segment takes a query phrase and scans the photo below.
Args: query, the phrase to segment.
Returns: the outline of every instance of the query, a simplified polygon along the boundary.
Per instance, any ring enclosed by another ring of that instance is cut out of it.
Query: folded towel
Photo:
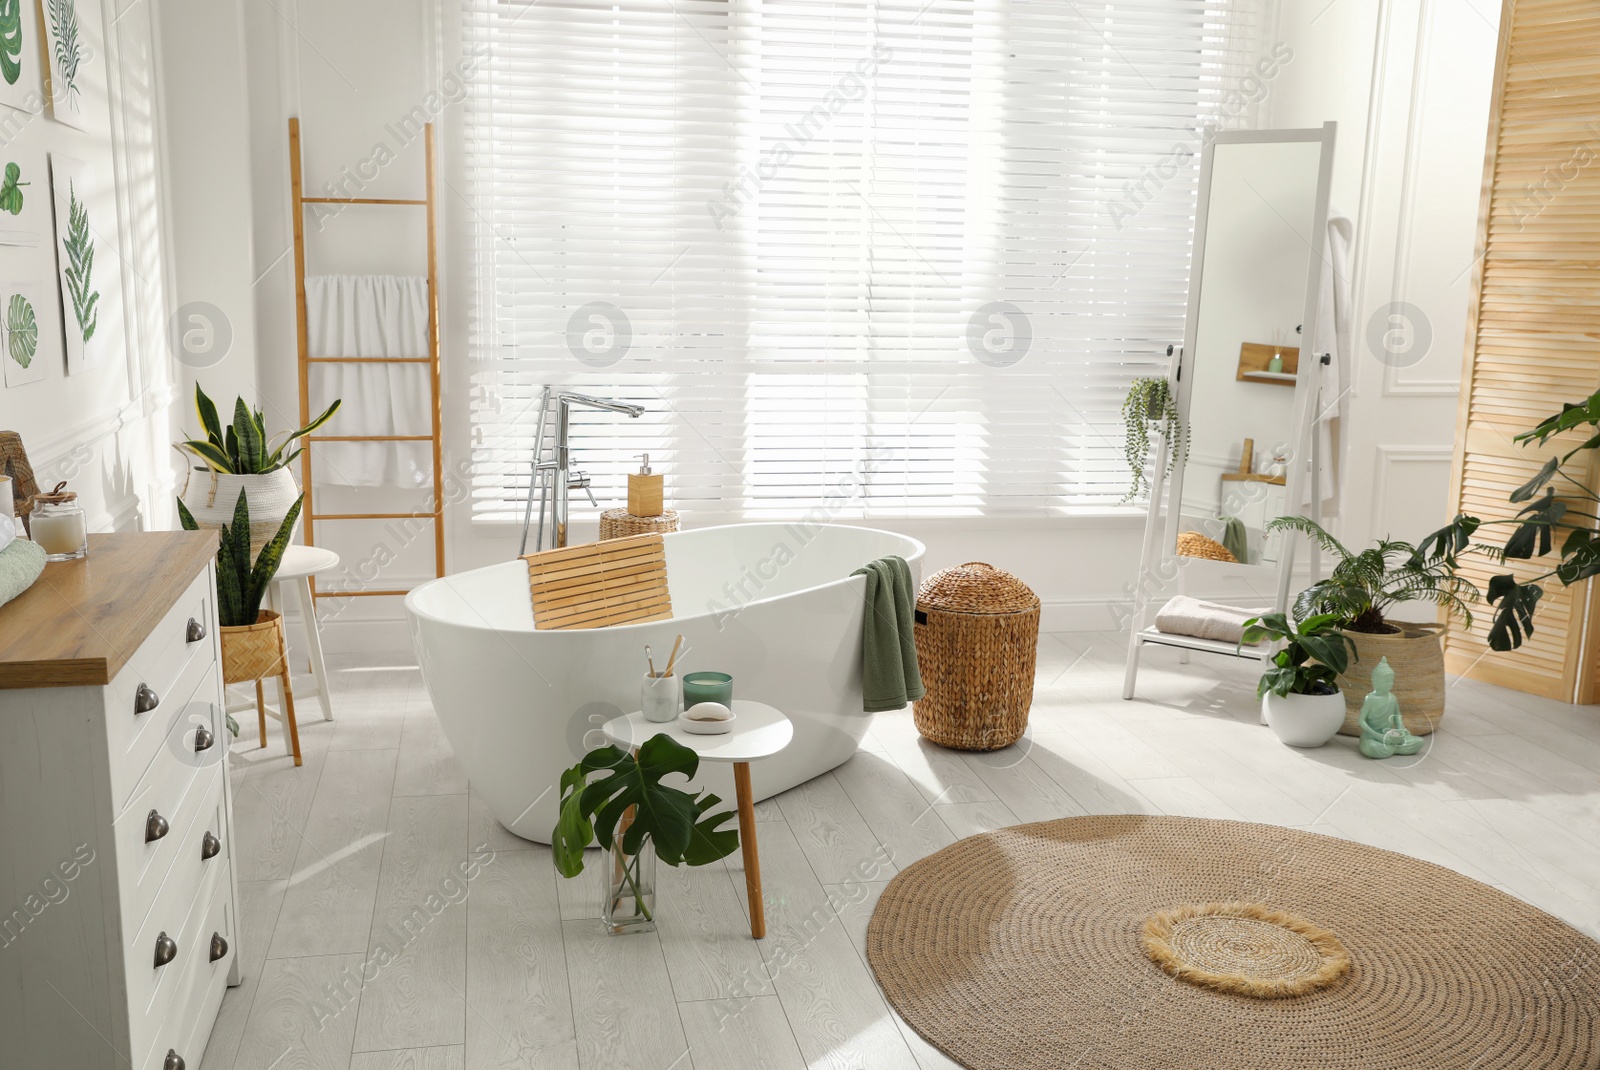
[[[1155,623],[1157,630],[1165,633],[1233,643],[1240,642],[1246,620],[1259,616],[1268,610],[1246,609],[1214,603],[1180,595],[1172,598],[1158,611]]]
[[[1250,559],[1246,530],[1241,520],[1237,517],[1226,517],[1222,519],[1224,526],[1221,542],[1225,549],[1232,554],[1237,561],[1247,563]]]
[[[38,544],[24,539],[17,539],[0,552],[0,605],[10,601],[25,591],[38,579],[46,563],[46,552]]]
[[[914,634],[915,596],[913,581],[907,561],[898,556],[887,556],[870,563],[851,575],[866,575],[864,620],[862,638],[863,664],[863,709],[867,712],[901,709],[908,703],[923,698],[925,691],[918,668]]]

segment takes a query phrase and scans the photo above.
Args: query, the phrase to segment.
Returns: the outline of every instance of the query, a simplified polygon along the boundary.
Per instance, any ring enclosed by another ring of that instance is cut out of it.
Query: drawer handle
[[[210,945],[209,962],[214,963],[226,956],[229,950],[228,942],[220,933],[214,932]]]
[[[214,734],[207,727],[201,726],[196,729],[194,751],[198,754],[211,748],[215,741]]]
[[[201,851],[201,857],[203,861],[208,860],[218,855],[223,847],[219,838],[208,830],[203,837]]]
[[[207,634],[204,623],[192,617],[187,620],[186,633],[186,643],[194,643],[203,640]]]
[[[156,940],[154,959],[154,968],[160,968],[172,962],[177,954],[178,948],[176,942],[166,934],[163,930],[158,936]]]
[[[152,809],[147,818],[145,833],[145,843],[152,843],[165,837],[170,832],[170,826],[168,820],[161,816],[156,809]]]
[[[144,683],[140,683],[136,691],[134,703],[134,712],[136,716],[156,709],[160,702],[160,698],[154,690]]]
[[[183,1058],[177,1054],[174,1049],[169,1049],[163,1064],[163,1070],[186,1070],[186,1064]]]

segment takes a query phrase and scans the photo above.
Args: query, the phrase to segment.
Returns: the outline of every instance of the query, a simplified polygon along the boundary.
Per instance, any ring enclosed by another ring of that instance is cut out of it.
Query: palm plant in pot
[[[1385,538],[1361,551],[1351,551],[1318,524],[1303,516],[1284,516],[1266,525],[1267,533],[1289,530],[1307,535],[1336,560],[1329,576],[1299,593],[1293,608],[1295,619],[1303,621],[1315,615],[1331,614],[1338,620],[1341,631],[1352,641],[1360,665],[1370,668],[1386,656],[1396,675],[1395,691],[1408,730],[1417,736],[1431,733],[1443,716],[1445,688],[1441,625],[1394,621],[1387,616],[1400,603],[1418,601],[1431,603],[1470,626],[1473,617],[1467,603],[1477,596],[1477,587],[1456,572],[1455,559],[1437,550],[1426,552],[1409,543]],[[1337,683],[1345,698],[1346,720],[1340,731],[1347,735],[1360,735],[1359,712],[1371,684],[1363,674],[1341,675]]]
[[[1257,693],[1263,704],[1263,718],[1283,743],[1298,747],[1321,747],[1339,731],[1345,719],[1344,699],[1334,681],[1347,669],[1354,646],[1338,626],[1341,618],[1331,613],[1316,614],[1296,622],[1280,611],[1247,620],[1240,645],[1267,642],[1284,642],[1258,681]]]
[[[596,841],[609,853],[602,911],[605,928],[614,935],[655,929],[655,860],[671,865],[704,866],[729,855],[740,846],[737,830],[717,828],[735,815],[730,809],[708,814],[722,800],[712,792],[695,794],[662,784],[663,778],[677,772],[690,779],[698,770],[699,755],[663,733],[644,741],[633,755],[613,745],[592,750],[562,775],[559,817],[551,839],[556,867],[563,877],[575,877],[584,870],[584,850]]]
[[[301,763],[281,615],[261,607],[269,586],[277,572],[300,513],[303,497],[297,497],[264,548],[252,557],[250,550],[251,527],[248,496],[242,493],[237,496],[232,523],[222,526],[216,562],[217,606],[224,683],[256,682],[258,710],[264,708],[260,680],[270,676],[278,676],[283,683],[286,718],[296,767]],[[200,530],[200,525],[180,498],[176,504],[183,529]],[[233,735],[238,736],[238,724],[229,714],[226,721]],[[264,709],[261,718],[262,745],[266,745]]]
[[[305,447],[293,445],[327,423],[341,407],[339,399],[303,428],[268,436],[263,412],[249,408],[243,398],[237,398],[231,423],[222,426],[215,403],[196,385],[195,405],[205,438],[190,438],[174,446],[204,463],[191,468],[180,499],[201,528],[219,529],[233,517],[237,500],[248,495],[255,524],[249,530],[251,555],[258,555],[276,531],[300,492],[289,467]]]

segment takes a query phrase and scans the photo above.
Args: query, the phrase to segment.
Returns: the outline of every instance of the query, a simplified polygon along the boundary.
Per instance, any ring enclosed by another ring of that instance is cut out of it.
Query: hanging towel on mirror
[[[1351,381],[1352,333],[1351,249],[1354,231],[1353,221],[1336,207],[1330,205],[1319,290],[1318,307],[1313,352],[1331,354],[1330,364],[1319,366],[1318,397],[1314,418],[1320,476],[1319,481],[1320,508],[1323,519],[1339,515],[1341,505],[1339,494],[1344,472],[1345,436],[1343,432],[1348,425],[1348,391]],[[1310,504],[1312,491],[1308,487],[1301,505]]]
[[[428,356],[428,290],[426,277],[329,275],[306,278],[308,345],[311,357],[421,358]],[[320,412],[337,397],[343,401],[340,411],[319,433],[329,435],[431,435],[431,393],[428,364],[319,363],[310,365],[309,388],[312,413]],[[387,486],[425,488],[432,483],[432,450],[429,442],[325,442],[316,444],[315,478],[319,484],[368,487]]]
[[[923,698],[925,691],[918,668],[914,634],[915,600],[914,582],[907,562],[902,557],[890,555],[879,559],[851,573],[866,576],[862,641],[863,663],[863,710],[868,712],[902,709],[907,703]]]
[[[1237,517],[1219,517],[1223,524],[1223,532],[1220,543],[1239,562],[1250,563],[1247,533],[1243,522]]]

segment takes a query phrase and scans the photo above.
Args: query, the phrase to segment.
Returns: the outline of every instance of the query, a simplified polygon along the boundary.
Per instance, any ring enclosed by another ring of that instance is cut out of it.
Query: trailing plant
[[[285,454],[290,444],[322,427],[338,410],[342,402],[336,399],[324,412],[305,427],[267,439],[263,412],[249,408],[242,398],[237,398],[232,423],[225,428],[221,425],[216,407],[198,384],[195,393],[196,411],[207,436],[205,440],[191,439],[178,444],[180,448],[195,455],[214,471],[233,474],[264,474],[287,466],[301,453],[302,447]]]
[[[627,860],[622,876],[639,901],[639,852],[647,840],[653,843],[659,860],[669,865],[704,866],[725,857],[739,847],[737,830],[717,828],[735,815],[730,809],[708,814],[722,800],[707,791],[697,795],[661,784],[664,777],[677,772],[691,779],[698,771],[699,755],[663,733],[646,740],[633,755],[613,745],[593,750],[562,774],[559,818],[552,835],[553,855],[558,872],[569,879],[584,871],[584,849],[597,840],[607,851],[618,845]],[[645,918],[651,921],[647,907],[641,906]],[[607,774],[591,782],[591,775]],[[631,822],[622,820],[631,811]]]
[[[236,503],[232,525],[222,525],[217,561],[218,621],[223,628],[257,624],[261,604],[286,551],[304,499],[303,494],[297,497],[277,531],[252,562],[250,558],[251,536],[247,493],[241,492]],[[199,524],[179,498],[177,503],[181,526],[186,530],[199,530]]]
[[[1125,458],[1133,477],[1132,485],[1121,502],[1128,502],[1152,488],[1152,483],[1146,472],[1146,463],[1150,450],[1150,426],[1153,421],[1163,423],[1169,444],[1165,475],[1171,476],[1180,454],[1186,459],[1188,454],[1188,433],[1177,411],[1176,399],[1167,378],[1141,377],[1133,380],[1125,397],[1121,411],[1125,426]]]
[[[29,367],[37,349],[38,333],[35,313],[31,304],[23,294],[17,293],[10,297],[6,314],[7,350],[11,358],[23,368]]]
[[[1347,669],[1351,655],[1355,653],[1354,643],[1339,628],[1340,620],[1337,614],[1327,613],[1313,615],[1297,622],[1280,612],[1261,615],[1246,622],[1240,644],[1284,640],[1285,646],[1275,654],[1258,681],[1257,695],[1262,698],[1269,691],[1281,697],[1291,694],[1312,695],[1338,694],[1335,679]]]
[[[21,70],[21,60],[23,45],[21,0],[0,0],[0,74],[8,84],[16,84]]]
[[[75,107],[78,93],[77,74],[82,57],[75,0],[48,0],[48,10],[55,42],[54,47],[55,61],[66,92],[67,101]]]
[[[1476,586],[1456,573],[1456,560],[1440,553],[1425,554],[1410,543],[1385,538],[1358,553],[1350,551],[1324,528],[1304,516],[1279,516],[1264,528],[1267,534],[1288,530],[1305,534],[1337,559],[1329,576],[1298,594],[1293,609],[1295,618],[1301,621],[1318,614],[1332,614],[1339,619],[1341,628],[1378,635],[1399,630],[1387,621],[1385,614],[1395,603],[1424,600],[1438,605],[1470,626],[1473,617],[1466,603],[1479,595]]]
[[[15,216],[20,214],[24,204],[24,197],[20,187],[32,184],[28,182],[20,182],[20,166],[14,162],[8,162],[5,167],[3,182],[0,182],[0,211],[4,211]],[[5,0],[0,0],[1,5]]]
[[[1600,449],[1600,390],[1579,404],[1565,403],[1561,410],[1513,439],[1519,444],[1544,446],[1554,437],[1578,430],[1580,439],[1572,449],[1551,455],[1533,478],[1509,494],[1510,503],[1525,504],[1514,517],[1488,520],[1460,513],[1452,522],[1424,539],[1418,552],[1434,554],[1454,565],[1459,554],[1477,551],[1501,563],[1547,556],[1555,550],[1557,531],[1564,532],[1555,566],[1521,580],[1510,571],[1490,578],[1485,598],[1496,609],[1488,633],[1489,648],[1503,652],[1518,648],[1534,631],[1533,617],[1544,592],[1543,581],[1553,578],[1570,587],[1600,573],[1600,496],[1568,468],[1575,456]],[[1473,541],[1489,525],[1512,525],[1512,531],[1501,546]],[[1556,497],[1556,485],[1562,486],[1563,497]],[[1572,465],[1577,471],[1589,465]]]
[[[97,304],[101,294],[92,289],[94,249],[86,206],[76,198],[74,183],[69,179],[69,222],[67,235],[62,244],[69,260],[65,277],[82,339],[85,343],[91,339],[97,327]]]

